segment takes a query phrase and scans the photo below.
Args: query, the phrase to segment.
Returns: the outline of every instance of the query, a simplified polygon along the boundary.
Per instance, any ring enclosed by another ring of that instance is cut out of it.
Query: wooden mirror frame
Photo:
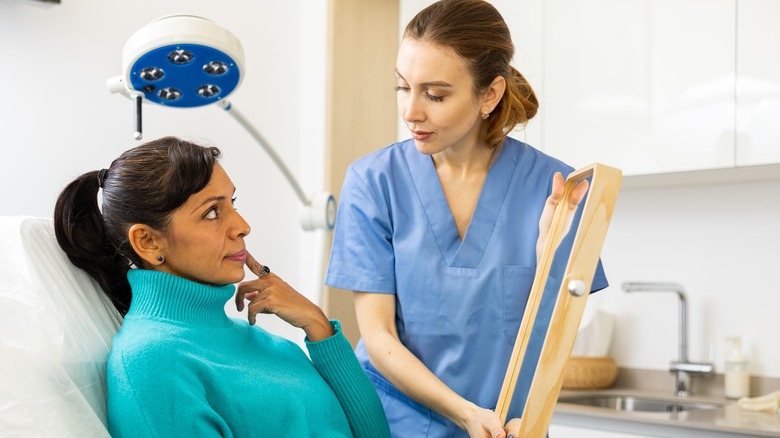
[[[539,263],[496,407],[497,415],[505,422],[531,336],[558,244],[562,239],[569,194],[576,184],[584,179],[591,178],[587,196],[558,292],[545,337],[522,413],[520,436],[527,438],[545,438],[563,381],[563,369],[572,351],[600,256],[601,251],[622,180],[622,172],[618,169],[595,163],[570,173],[566,179],[564,198],[556,208],[548,240]]]

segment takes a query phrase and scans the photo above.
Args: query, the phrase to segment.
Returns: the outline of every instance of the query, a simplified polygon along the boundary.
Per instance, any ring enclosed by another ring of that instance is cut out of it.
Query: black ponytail
[[[130,267],[130,261],[118,252],[107,233],[97,200],[99,187],[97,170],[82,175],[69,184],[61,193],[56,202],[54,216],[55,233],[58,243],[73,264],[85,271],[95,279],[111,300],[116,309],[123,315],[127,313],[131,299],[131,290],[126,275]]]

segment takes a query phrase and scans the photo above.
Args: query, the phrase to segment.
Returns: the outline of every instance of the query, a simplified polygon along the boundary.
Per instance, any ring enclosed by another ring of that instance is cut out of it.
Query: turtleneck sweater
[[[107,402],[109,430],[112,436],[155,437],[293,437],[309,436],[326,437],[389,437],[389,430],[382,406],[374,389],[358,362],[337,321],[331,321],[336,334],[318,342],[305,341],[309,356],[295,343],[240,320],[228,317],[224,310],[225,303],[234,295],[235,285],[209,286],[157,271],[134,269],[127,274],[133,292],[131,306],[113,342],[107,365],[108,398]]]

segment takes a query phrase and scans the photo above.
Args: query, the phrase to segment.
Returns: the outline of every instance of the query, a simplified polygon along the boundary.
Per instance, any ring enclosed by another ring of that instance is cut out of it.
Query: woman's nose
[[[231,229],[231,237],[235,238],[248,236],[247,235],[251,232],[251,228],[244,218],[238,212],[234,210],[234,223]]]

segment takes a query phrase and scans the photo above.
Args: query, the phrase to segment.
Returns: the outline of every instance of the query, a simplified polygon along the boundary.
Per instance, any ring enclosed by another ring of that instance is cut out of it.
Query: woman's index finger
[[[245,265],[256,275],[261,277],[262,269],[262,265],[253,257],[249,251],[246,251],[246,260]]]

